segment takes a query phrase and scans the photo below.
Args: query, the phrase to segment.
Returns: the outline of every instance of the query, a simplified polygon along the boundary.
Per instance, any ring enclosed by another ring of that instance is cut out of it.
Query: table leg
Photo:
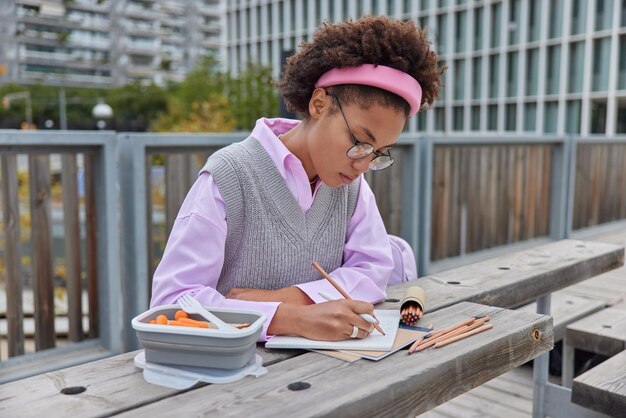
[[[569,388],[573,387],[572,386],[574,374],[575,348],[568,344],[566,335],[563,340],[562,367],[562,386]]]
[[[546,352],[534,360],[533,365],[533,418],[545,418],[545,402],[546,386],[548,382],[549,366],[549,352]],[[537,313],[548,315],[550,314],[550,309],[551,295],[548,294],[541,297],[537,300]]]

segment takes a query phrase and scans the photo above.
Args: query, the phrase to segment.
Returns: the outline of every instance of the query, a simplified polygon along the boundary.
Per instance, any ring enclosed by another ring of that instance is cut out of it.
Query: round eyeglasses
[[[373,154],[375,154],[369,164],[369,169],[375,171],[381,170],[387,168],[393,164],[394,160],[390,154],[390,150],[384,153],[379,152],[375,150],[374,146],[368,143],[359,141],[353,133],[345,116],[340,102],[338,98],[334,93],[326,91],[326,94],[332,97],[336,102],[348,129],[351,138],[353,143],[353,146],[347,150],[346,154],[348,158],[356,160],[361,159]]]

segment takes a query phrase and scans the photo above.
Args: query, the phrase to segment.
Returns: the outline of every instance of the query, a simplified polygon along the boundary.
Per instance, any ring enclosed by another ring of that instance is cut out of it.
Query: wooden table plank
[[[231,384],[207,386],[133,410],[126,411],[122,416],[148,416],[175,408],[177,415],[187,415],[272,417],[279,416],[340,416],[344,417],[381,416],[414,416],[467,391],[531,359],[552,348],[552,320],[547,316],[513,311],[465,302],[424,316],[422,322],[435,324],[435,328],[441,328],[473,315],[490,315],[495,328],[482,334],[439,349],[430,349],[409,356],[406,351],[400,351],[380,362],[360,361],[349,363],[315,353],[309,353],[270,366],[268,375],[259,378],[247,378]],[[310,385],[309,389],[294,391],[289,389],[289,384],[304,382]],[[538,339],[532,336],[536,330]]]
[[[570,295],[559,291],[553,293],[551,297],[551,305],[550,314],[553,319],[554,338],[555,342],[561,341],[564,336],[568,325],[595,312],[597,312],[605,308],[605,304],[601,301]],[[516,309],[519,311],[537,312],[537,304],[535,302]]]
[[[572,402],[590,409],[616,417],[626,417],[626,351],[621,352],[597,366],[574,379],[572,390]]]
[[[624,265],[624,248],[616,245],[597,242],[587,242],[572,240],[562,240],[531,249],[501,256],[417,279],[388,289],[388,299],[401,300],[407,287],[418,285],[425,289],[428,296],[427,311],[431,312],[464,300],[489,305],[510,308],[534,301],[538,296],[544,295],[618,267]],[[391,309],[399,307],[399,302],[388,302],[380,306],[381,309]]]
[[[626,311],[618,309],[608,308],[568,325],[566,331],[566,340],[569,345],[575,348],[610,357],[622,351],[626,348]]]
[[[46,373],[36,376],[0,385],[0,417],[26,418],[37,416],[44,416],[48,418],[75,416],[79,417],[104,416],[172,396],[181,391],[146,383],[143,378],[142,370],[134,367],[133,359],[140,350],[60,370]],[[266,366],[303,353],[301,350],[267,350],[260,344],[257,351]],[[76,395],[66,395],[59,393],[63,388],[84,387],[87,391]]]

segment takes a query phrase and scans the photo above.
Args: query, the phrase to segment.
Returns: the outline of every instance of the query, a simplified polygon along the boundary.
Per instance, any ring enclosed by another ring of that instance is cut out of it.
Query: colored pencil
[[[493,328],[493,324],[488,324],[472,330],[439,342],[438,342],[433,346],[436,348],[442,347],[446,345],[468,337]]]
[[[315,262],[312,262],[312,266],[319,271],[326,280],[328,280],[343,297],[348,300],[352,300],[352,298],[337,284],[319,264]],[[378,324],[374,324],[375,329],[379,331],[382,335],[386,335],[382,329]]]

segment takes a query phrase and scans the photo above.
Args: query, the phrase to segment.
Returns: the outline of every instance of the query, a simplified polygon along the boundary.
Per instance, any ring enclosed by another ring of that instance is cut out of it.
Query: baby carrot
[[[167,325],[177,326],[181,326],[192,327],[201,328],[201,326],[184,322],[173,320],[169,320],[171,321],[168,321]]]
[[[150,319],[149,324],[156,324],[156,321],[155,320],[151,320]]]
[[[175,320],[179,320],[182,318],[189,318],[189,316],[186,312],[182,310],[178,310],[175,314]]]
[[[168,324],[168,318],[164,315],[158,315],[156,318],[156,323],[159,324],[165,325]]]
[[[209,328],[209,323],[205,321],[201,321],[192,319],[187,317],[180,317],[182,318],[177,318],[178,321],[182,323],[188,324],[203,328]]]

